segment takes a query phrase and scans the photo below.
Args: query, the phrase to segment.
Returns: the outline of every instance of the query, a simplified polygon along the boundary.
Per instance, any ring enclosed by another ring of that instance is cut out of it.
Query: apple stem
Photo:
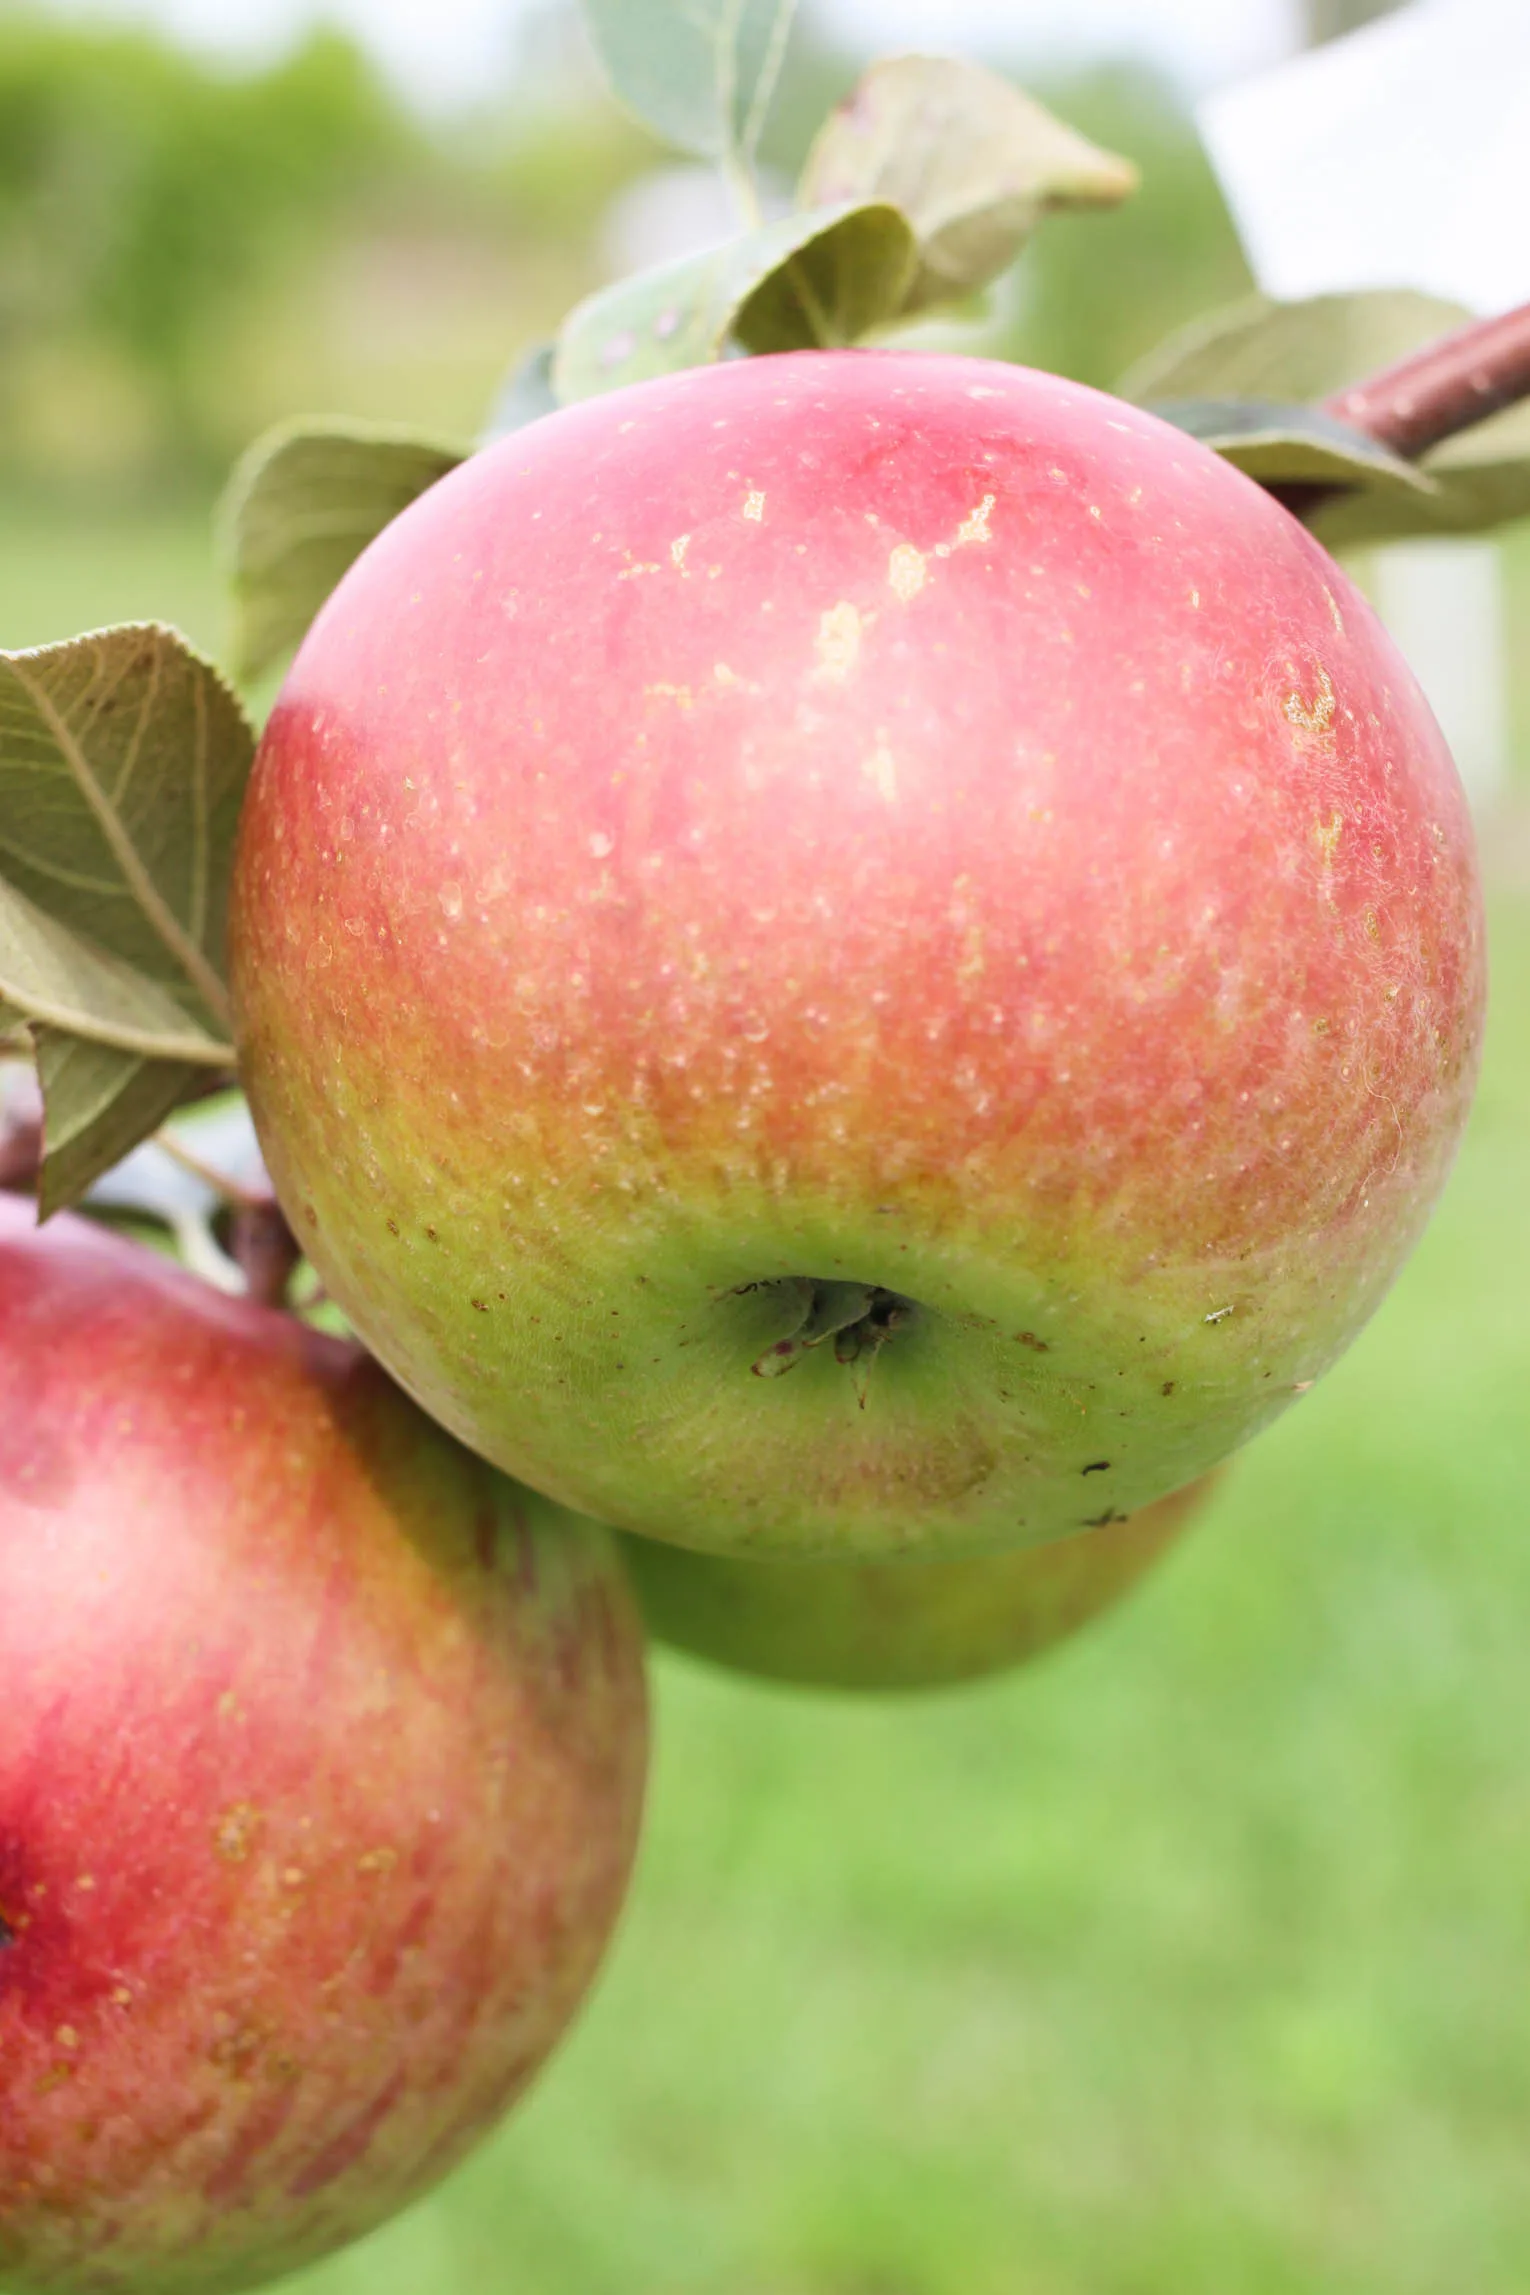
[[[1474,321],[1432,342],[1370,378],[1334,394],[1323,402],[1324,410],[1407,459],[1417,459],[1435,445],[1530,395],[1530,302],[1492,318]]]

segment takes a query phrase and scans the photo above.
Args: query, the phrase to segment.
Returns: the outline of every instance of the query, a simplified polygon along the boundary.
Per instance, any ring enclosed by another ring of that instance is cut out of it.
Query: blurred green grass
[[[435,2200],[294,2286],[312,2295],[1430,2295],[1521,2295],[1530,2282],[1530,1507],[1530,899],[1505,880],[1495,894],[1493,1023],[1482,1095],[1449,1197],[1393,1298],[1341,1368],[1244,1457],[1210,1518],[1131,1606],[1048,1664],[996,1686],[900,1706],[750,1690],[673,1661],[657,1666],[658,1754],[640,1883],[597,1999],[528,2103]],[[166,614],[215,645],[221,618],[203,529],[176,517],[89,525],[0,513],[0,643],[34,642],[115,617]]]

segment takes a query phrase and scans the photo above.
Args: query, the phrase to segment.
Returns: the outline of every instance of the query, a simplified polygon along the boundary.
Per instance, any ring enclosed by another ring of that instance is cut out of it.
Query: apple
[[[1483,931],[1471,828],[1451,759],[1420,691],[1366,603],[1303,527],[1250,479],[1149,413],[1056,377],[948,355],[843,351],[732,360],[577,404],[469,459],[383,531],[332,594],[298,653],[258,752],[237,854],[232,953],[242,1057],[263,1150],[290,1219],[367,1343],[433,1415],[501,1466],[600,1520],[703,1550],[848,1558],[979,1553],[1045,1541],[1181,1488],[1258,1431],[1336,1359],[1396,1276],[1443,1182],[1471,1097],[1483,1011]]]
[[[638,1822],[646,1753],[641,1628],[609,1537],[507,1482],[427,1421],[358,1350],[271,1311],[220,1296],[147,1250],[64,1216],[39,1233],[30,1204],[0,1196],[0,2283],[18,2295],[194,2295],[264,2282],[365,2231],[441,2175],[503,2111],[558,2039],[591,1977],[624,1894]]]
[[[884,1562],[742,1558],[689,1552],[663,1542],[628,1536],[621,1543],[651,1633],[671,1646],[718,1665],[778,1682],[855,1691],[902,1691],[952,1686],[1021,1665],[1073,1634],[1130,1591],[1203,1506],[1219,1476],[1213,1474],[1141,1511],[1042,1547],[962,1559],[902,1559]]]

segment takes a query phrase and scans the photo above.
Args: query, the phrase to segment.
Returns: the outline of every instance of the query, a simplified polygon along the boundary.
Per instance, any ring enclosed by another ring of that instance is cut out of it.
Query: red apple
[[[902,1559],[886,1562],[741,1558],[691,1552],[654,1540],[627,1536],[622,1547],[652,1634],[676,1648],[733,1670],[795,1685],[862,1691],[902,1691],[953,1686],[1017,1666],[1048,1651],[1126,1595],[1201,1509],[1218,1477],[1213,1474],[1131,1516],[1041,1547],[957,1560]]]
[[[38,1233],[30,1205],[0,1196],[0,2222],[0,2284],[28,2295],[189,2295],[264,2282],[368,2229],[442,2174],[518,2093],[566,2025],[607,1940],[629,1874],[644,1771],[644,1675],[635,1609],[606,1534],[507,1483],[433,1427],[358,1350],[205,1287],[146,1251],[65,1217]]]
[[[1482,925],[1470,827],[1451,759],[1419,690],[1369,608],[1300,523],[1226,462],[1142,411],[1052,376],[946,356],[835,351],[733,361],[579,404],[474,457],[390,525],[341,582],[302,647],[259,751],[238,853],[234,957],[244,1058],[263,1149],[291,1218],[366,1340],[431,1413],[507,1469],[605,1521],[703,1549],[830,1555],[963,1554],[1047,1539],[1182,1487],[1259,1429],[1338,1356],[1397,1274],[1443,1181],[1471,1097],[1483,1001]]]

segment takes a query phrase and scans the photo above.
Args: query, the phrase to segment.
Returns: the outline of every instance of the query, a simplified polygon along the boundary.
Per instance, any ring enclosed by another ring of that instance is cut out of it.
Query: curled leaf
[[[854,202],[840,207],[782,217],[719,245],[635,275],[588,298],[571,313],[558,340],[553,372],[559,399],[568,402],[677,370],[712,362],[733,335],[752,352],[850,342],[900,309],[916,257],[912,231],[899,210],[883,202]]]
[[[1252,399],[1167,399],[1147,401],[1148,410],[1200,440],[1266,486],[1312,483],[1372,489],[1382,493],[1430,497],[1436,490],[1433,480],[1418,467],[1317,407]]]
[[[713,161],[747,160],[756,148],[779,74],[797,0],[583,0],[583,12],[591,39],[617,98],[670,143]]]
[[[233,592],[235,674],[244,682],[259,676],[295,647],[334,586],[367,544],[411,502],[464,459],[464,449],[410,431],[356,422],[326,421],[281,425],[255,442],[236,467],[219,510],[220,547]]]
[[[1007,80],[980,65],[943,57],[905,54],[874,63],[821,129],[804,166],[797,201],[804,209],[852,199],[884,199],[904,210],[918,238],[918,262],[903,298],[907,312],[959,298],[993,280],[1014,260],[1042,216],[1055,209],[1116,204],[1132,192],[1139,178],[1132,163],[1096,147]]]

